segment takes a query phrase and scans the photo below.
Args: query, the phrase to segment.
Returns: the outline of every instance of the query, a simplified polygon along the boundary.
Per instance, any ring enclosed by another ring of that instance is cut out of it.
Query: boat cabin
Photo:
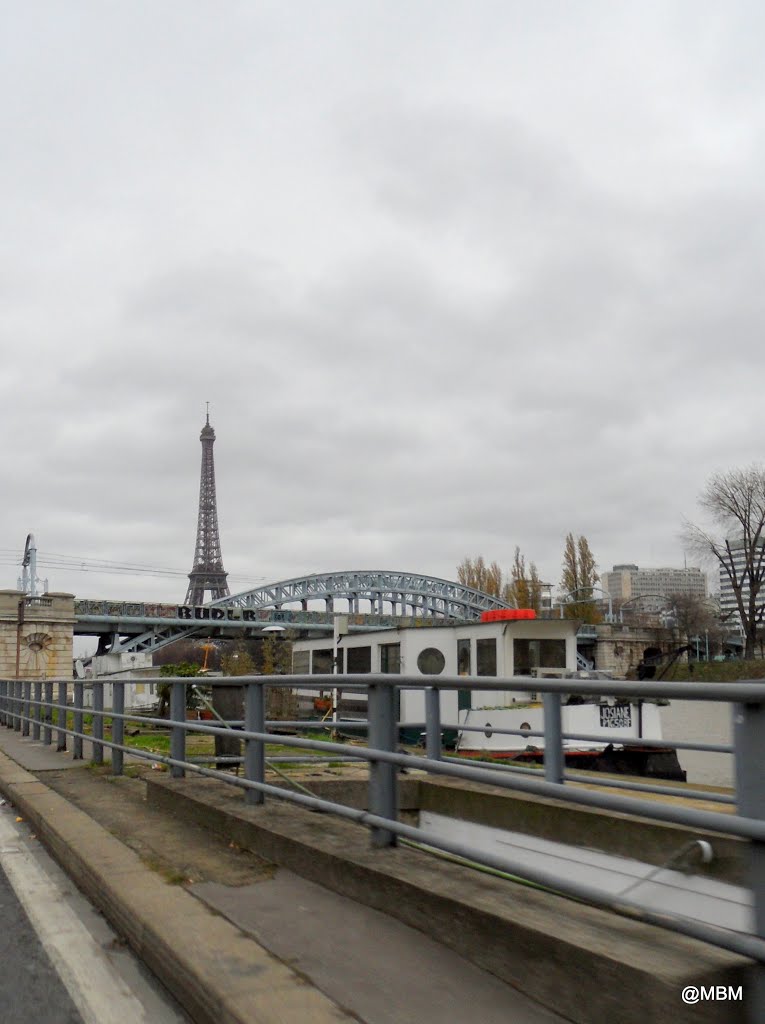
[[[440,625],[435,620],[422,625],[349,633],[341,637],[338,647],[338,674],[359,673],[388,673],[423,677],[423,687],[433,676],[500,677],[529,677],[528,693],[482,691],[474,678],[464,690],[441,692],[441,713],[443,722],[456,722],[460,710],[487,707],[506,707],[536,699],[532,679],[562,677],[577,669],[576,621],[561,619],[504,619],[495,621]],[[327,674],[333,672],[333,646],[330,638],[295,641],[293,645],[292,671],[296,674]],[[403,690],[400,695],[400,721],[405,722],[423,722],[425,712],[423,691]]]

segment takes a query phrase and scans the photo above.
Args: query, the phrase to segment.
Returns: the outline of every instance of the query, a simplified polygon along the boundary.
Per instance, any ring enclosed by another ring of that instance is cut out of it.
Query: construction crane
[[[200,674],[208,672],[208,660],[210,652],[216,650],[216,644],[208,642],[201,645],[205,653],[202,666],[200,670]]]

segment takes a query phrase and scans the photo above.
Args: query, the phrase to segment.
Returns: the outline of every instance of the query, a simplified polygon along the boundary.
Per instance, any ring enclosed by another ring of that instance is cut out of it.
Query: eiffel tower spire
[[[204,603],[205,591],[210,591],[211,600],[226,597],[230,593],[227,582],[227,574],[223,569],[218,523],[213,448],[216,436],[209,420],[209,403],[207,403],[206,422],[201,432],[202,455],[197,534],[194,561],[189,577],[189,585],[185,600],[186,605],[200,605]]]

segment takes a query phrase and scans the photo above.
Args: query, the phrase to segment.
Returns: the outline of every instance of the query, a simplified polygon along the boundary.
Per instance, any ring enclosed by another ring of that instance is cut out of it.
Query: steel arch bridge
[[[355,617],[354,629],[393,628],[432,619],[440,621],[477,619],[483,611],[508,608],[507,604],[497,598],[461,584],[421,574],[378,570],[353,570],[329,573],[314,574],[274,583],[216,600],[203,607],[211,613],[208,621],[177,617],[185,609],[168,609],[175,618],[165,622],[155,617],[157,606],[126,605],[123,611],[111,604],[102,611],[94,606],[102,602],[82,602],[81,619],[108,625],[112,644],[107,649],[113,653],[153,651],[180,639],[223,634],[226,628],[243,627],[248,623],[251,631],[259,632],[265,627],[279,623],[297,628],[331,628],[334,612],[347,612]],[[324,602],[324,611],[308,611],[309,603]],[[344,602],[345,606],[337,607],[335,602]]]
[[[215,606],[280,610],[286,605],[298,603],[303,610],[307,609],[309,601],[324,601],[327,613],[334,613],[334,600],[347,600],[349,613],[360,614],[362,601],[369,601],[371,614],[406,615],[468,619],[477,619],[483,611],[508,608],[508,604],[492,596],[461,584],[420,574],[377,570],[353,570],[330,573],[315,574],[271,584],[211,602]]]

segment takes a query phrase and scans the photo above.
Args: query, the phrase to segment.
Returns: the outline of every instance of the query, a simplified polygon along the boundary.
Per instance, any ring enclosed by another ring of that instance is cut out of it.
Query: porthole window
[[[430,647],[420,652],[417,659],[417,666],[420,673],[426,675],[437,675],[443,672],[445,665],[445,659],[443,653],[436,648]]]

